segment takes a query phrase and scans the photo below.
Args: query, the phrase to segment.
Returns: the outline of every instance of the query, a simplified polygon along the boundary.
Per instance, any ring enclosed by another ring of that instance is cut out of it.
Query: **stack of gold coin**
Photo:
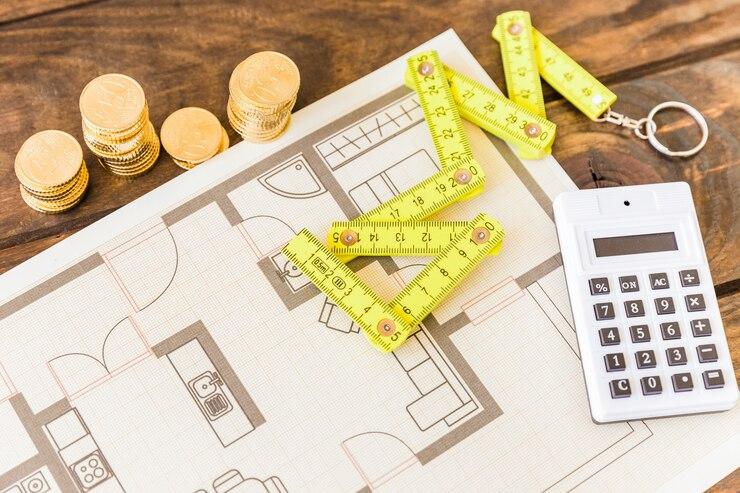
[[[287,126],[292,109],[295,103],[300,83],[300,75],[297,67],[291,59],[277,52],[267,51],[253,54],[243,61],[234,69],[229,82],[230,97],[228,101],[227,112],[231,125],[245,140],[256,142],[271,140],[281,134]]]
[[[24,142],[16,156],[14,168],[17,177],[20,182],[20,190],[23,200],[35,210],[47,213],[56,213],[68,210],[80,202],[88,187],[89,177],[81,146],[70,134],[57,130],[45,130],[33,135]]]
[[[186,107],[173,112],[164,122],[160,132],[162,145],[177,165],[187,170],[191,169],[228,148],[229,144],[229,138],[226,131],[221,125],[217,117],[207,110],[196,107]]]
[[[83,136],[88,147],[97,157],[101,165],[115,174],[127,177],[133,177],[148,171],[155,163],[160,153],[160,143],[154,128],[149,119],[148,107],[142,87],[133,78],[120,74],[104,74],[90,81],[83,90],[79,102],[82,119]]]

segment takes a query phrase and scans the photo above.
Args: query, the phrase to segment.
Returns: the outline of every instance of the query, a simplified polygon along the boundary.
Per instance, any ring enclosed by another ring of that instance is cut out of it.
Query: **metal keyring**
[[[708,126],[706,120],[697,109],[685,103],[676,101],[669,101],[657,105],[651,110],[645,120],[645,134],[639,131],[639,126],[635,129],[635,133],[641,138],[646,138],[656,150],[668,156],[686,157],[694,155],[704,147],[708,139]],[[655,135],[657,129],[657,125],[654,120],[654,116],[660,111],[667,108],[673,108],[683,110],[693,118],[701,129],[702,135],[700,142],[694,148],[683,151],[672,151],[658,140]],[[646,134],[646,137],[642,136]]]

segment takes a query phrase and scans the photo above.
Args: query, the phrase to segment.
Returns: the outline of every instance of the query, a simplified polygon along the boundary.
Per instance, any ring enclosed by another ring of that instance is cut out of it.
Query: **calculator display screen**
[[[678,247],[674,232],[664,232],[658,233],[625,236],[594,238],[593,240],[595,251],[597,257],[604,257],[668,251],[677,251]]]

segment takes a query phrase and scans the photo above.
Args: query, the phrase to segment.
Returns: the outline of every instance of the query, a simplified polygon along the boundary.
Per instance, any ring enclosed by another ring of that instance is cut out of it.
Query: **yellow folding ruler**
[[[346,256],[434,256],[439,254],[470,225],[467,221],[420,221],[408,222],[355,220],[355,221],[334,222],[328,231],[327,242],[330,251],[341,257]],[[499,252],[504,235],[503,227],[496,221],[492,221],[492,233],[498,240],[497,245],[489,254],[494,255]]]
[[[474,220],[467,222],[453,239],[394,299],[387,303],[382,300],[350,269],[305,228],[284,247],[283,252],[289,260],[305,274],[331,301],[341,308],[357,323],[374,346],[386,352],[396,349],[415,331],[418,325],[503,239],[503,230],[499,223],[484,214],[480,214]]]
[[[531,26],[528,13],[523,11],[512,11],[499,15],[491,36],[500,43],[503,56],[505,47],[509,45],[512,32],[528,32],[533,44],[521,44],[521,56],[536,60],[539,75],[544,79],[558,92],[592,120],[596,120],[616,101],[617,96],[541,33]],[[519,66],[503,57],[507,86]]]
[[[459,115],[490,133],[515,146],[520,156],[529,159],[539,159],[549,154],[556,134],[556,125],[542,116],[533,113],[492,89],[445,65],[444,70]],[[416,83],[412,77],[413,71],[407,70],[404,81],[409,88],[416,89]]]
[[[298,268],[330,299],[347,313],[363,330],[371,342],[382,351],[393,351],[414,331],[418,325],[476,265],[496,248],[500,248],[503,232],[500,224],[482,213],[472,221],[443,227],[437,232],[447,235],[446,246],[434,250],[435,257],[401,293],[386,304],[343,263],[364,251],[343,252],[341,259],[304,229],[282,250],[288,259]],[[436,52],[425,52],[409,58],[408,67],[416,90],[442,167],[441,171],[347,224],[360,226],[366,223],[390,222],[407,225],[420,224],[414,221],[430,216],[457,201],[481,192],[485,179],[483,169],[473,156],[442,64]],[[420,251],[424,251],[424,244],[420,244]]]

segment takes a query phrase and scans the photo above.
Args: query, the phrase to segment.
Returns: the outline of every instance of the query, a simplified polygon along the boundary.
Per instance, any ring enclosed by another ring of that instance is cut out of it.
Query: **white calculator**
[[[739,395],[736,380],[689,186],[684,182],[565,192],[554,200],[554,212],[592,417],[599,423],[732,409]]]

